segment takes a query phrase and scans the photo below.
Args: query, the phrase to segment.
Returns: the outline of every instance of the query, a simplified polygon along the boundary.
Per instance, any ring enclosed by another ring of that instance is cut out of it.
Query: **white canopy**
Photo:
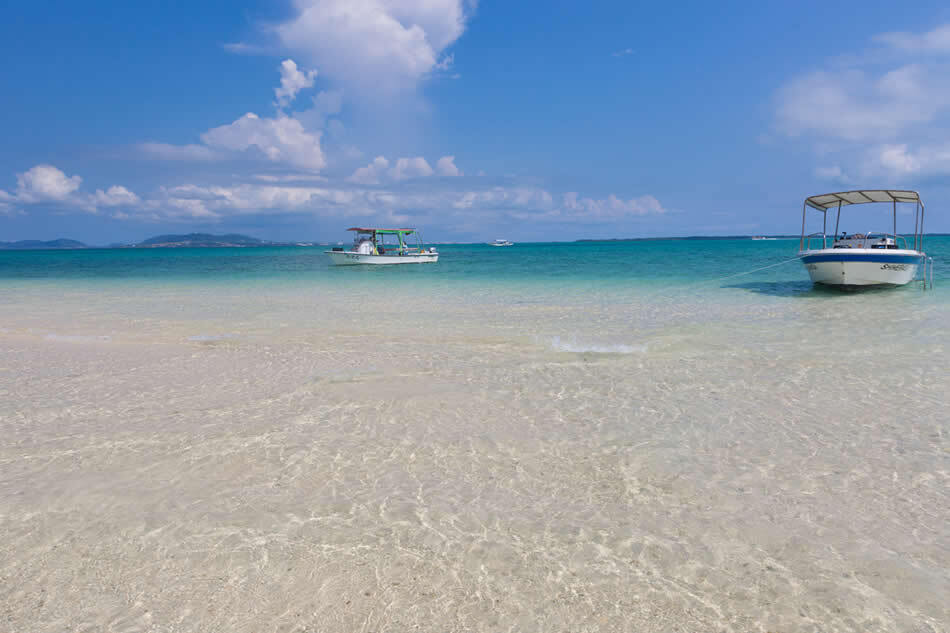
[[[831,208],[853,204],[860,204],[876,202],[902,202],[919,203],[923,206],[918,193],[914,191],[898,190],[855,190],[851,191],[824,194],[812,196],[806,199],[805,204],[817,210],[824,211]]]

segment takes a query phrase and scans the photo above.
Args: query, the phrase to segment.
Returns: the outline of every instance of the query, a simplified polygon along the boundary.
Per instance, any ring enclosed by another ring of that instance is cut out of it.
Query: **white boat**
[[[505,239],[496,239],[494,242],[488,243],[492,246],[498,247],[513,246],[513,243]]]
[[[433,263],[438,261],[438,253],[435,247],[425,248],[422,243],[417,230],[412,228],[400,228],[394,229],[353,227],[346,230],[355,232],[353,246],[348,250],[338,246],[329,251],[324,251],[331,259],[335,265],[383,265]],[[416,236],[417,246],[408,246],[406,238],[412,235]],[[387,245],[387,236],[390,241]]]
[[[897,286],[906,284],[916,278],[921,266],[926,266],[926,256],[922,248],[924,206],[917,192],[900,190],[858,190],[811,196],[804,201],[799,255],[813,283],[842,287],[857,286]],[[892,231],[867,231],[863,233],[839,233],[842,206],[882,203],[891,205]],[[897,233],[898,203],[914,205],[915,224],[913,238],[907,238]],[[822,231],[805,235],[806,215],[808,208],[821,212],[823,223]],[[836,210],[835,231],[831,236],[827,234],[828,210]],[[820,240],[821,248],[812,248],[812,240]]]

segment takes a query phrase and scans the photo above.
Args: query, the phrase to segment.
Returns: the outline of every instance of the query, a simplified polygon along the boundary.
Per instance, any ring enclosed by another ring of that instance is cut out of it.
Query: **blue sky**
[[[349,225],[416,225],[430,241],[547,240],[606,237],[797,233],[805,195],[857,188],[919,189],[928,207],[928,231],[950,230],[950,7],[919,1],[895,11],[892,3],[846,2],[752,3],[510,2],[458,0],[255,0],[246,2],[14,2],[5,6],[0,24],[0,81],[5,88],[0,110],[0,241],[71,237],[95,244],[137,240],[165,232],[243,232],[266,239],[337,241]],[[869,229],[864,217],[850,230]]]

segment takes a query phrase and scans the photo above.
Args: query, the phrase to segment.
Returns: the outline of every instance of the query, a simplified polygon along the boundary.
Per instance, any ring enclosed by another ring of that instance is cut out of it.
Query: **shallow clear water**
[[[0,601],[11,630],[327,630],[939,631],[948,629],[948,395],[947,343],[950,338],[950,238],[929,238],[924,246],[937,262],[934,291],[914,284],[898,289],[843,292],[813,288],[799,261],[732,277],[794,257],[798,241],[720,240],[442,246],[439,264],[384,268],[332,267],[318,248],[0,252]]]

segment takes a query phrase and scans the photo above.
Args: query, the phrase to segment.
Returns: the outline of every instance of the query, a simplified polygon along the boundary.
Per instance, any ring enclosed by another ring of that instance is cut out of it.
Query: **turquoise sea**
[[[130,280],[141,283],[170,281],[194,283],[289,282],[360,284],[411,284],[417,287],[464,284],[540,284],[544,286],[577,284],[583,288],[610,288],[622,291],[638,287],[707,285],[703,288],[716,287],[716,281],[726,277],[720,287],[743,288],[768,294],[794,296],[814,292],[802,267],[796,262],[751,275],[734,275],[796,257],[798,239],[770,240],[730,239],[666,239],[631,241],[524,243],[501,249],[484,244],[438,244],[442,256],[436,266],[340,269],[333,267],[323,252],[330,247],[111,249],[0,251],[0,279],[12,282],[27,280]],[[936,260],[935,281],[950,273],[945,263],[950,259],[950,235],[925,238],[925,251]]]
[[[946,459],[950,452],[950,237],[928,237],[923,247],[935,260],[934,285],[845,292],[814,287],[796,256],[798,240],[677,240],[517,244],[510,248],[445,243],[436,265],[333,268],[321,247],[0,251],[0,598],[9,630],[298,631],[841,631],[869,633],[950,630],[950,484]]]

